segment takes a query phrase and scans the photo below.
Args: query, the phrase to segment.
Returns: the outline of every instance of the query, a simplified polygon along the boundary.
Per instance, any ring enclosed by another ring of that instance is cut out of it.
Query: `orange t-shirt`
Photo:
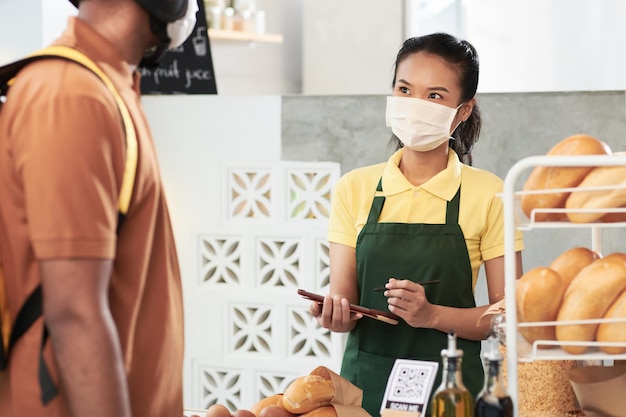
[[[114,259],[109,301],[125,360],[133,416],[170,417],[182,414],[183,315],[181,281],[173,235],[153,141],[140,101],[138,73],[131,71],[114,46],[78,18],[71,17],[65,32],[55,43],[72,46],[89,56],[111,79],[127,104],[137,133],[139,155],[135,184],[129,211],[117,235],[117,201],[124,168],[125,139],[121,117],[112,95],[96,75],[78,65],[59,59],[44,59],[31,64],[20,72],[0,115],[0,240],[11,314],[14,318],[23,301],[40,282],[38,260],[86,258]],[[45,408],[41,405],[37,369],[42,328],[41,318],[14,347],[8,371],[0,373],[0,417],[59,417],[68,415],[62,390]],[[47,342],[45,357],[58,385],[52,350]]]

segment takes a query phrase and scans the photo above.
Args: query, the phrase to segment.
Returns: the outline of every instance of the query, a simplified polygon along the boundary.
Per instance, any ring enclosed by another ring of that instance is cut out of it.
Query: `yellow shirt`
[[[493,173],[462,164],[454,151],[450,149],[447,168],[420,186],[413,186],[404,176],[398,167],[402,153],[402,148],[391,156],[387,162],[356,169],[343,175],[336,184],[332,195],[328,234],[329,242],[338,243],[355,248],[357,237],[366,222],[376,191],[376,187],[381,175],[385,203],[378,222],[386,222],[441,224],[445,223],[446,205],[455,195],[460,184],[462,184],[459,212],[459,223],[464,235],[472,267],[473,285],[476,284],[479,268],[484,261],[504,255],[504,236],[503,203],[498,193],[502,191],[503,181]],[[522,233],[517,231],[514,250],[519,251],[523,249]]]

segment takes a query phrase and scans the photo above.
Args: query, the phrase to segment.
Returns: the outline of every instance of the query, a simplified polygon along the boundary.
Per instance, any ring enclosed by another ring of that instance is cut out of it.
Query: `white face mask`
[[[183,44],[185,40],[189,37],[193,30],[196,23],[196,15],[198,8],[197,0],[188,0],[188,5],[186,13],[181,19],[167,24],[167,33],[171,41],[168,49],[173,49],[178,47]]]
[[[401,140],[405,147],[421,152],[425,152],[434,149],[451,138],[450,134],[455,129],[451,129],[452,122],[462,104],[456,108],[452,108],[429,101],[415,98],[390,96],[387,98],[386,117],[386,125],[392,128],[392,132]]]

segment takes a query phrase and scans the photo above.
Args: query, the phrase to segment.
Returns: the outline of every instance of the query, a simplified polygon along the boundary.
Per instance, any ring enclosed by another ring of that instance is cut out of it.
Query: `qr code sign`
[[[436,374],[438,367],[438,363],[434,362],[403,360],[397,360],[389,379],[387,390],[387,400],[406,403],[421,404],[425,404],[429,396]]]
[[[429,370],[406,366],[399,368],[398,377],[394,382],[392,386],[392,391],[393,400],[399,401],[404,400],[411,400],[421,402],[425,401],[426,382],[428,382]]]

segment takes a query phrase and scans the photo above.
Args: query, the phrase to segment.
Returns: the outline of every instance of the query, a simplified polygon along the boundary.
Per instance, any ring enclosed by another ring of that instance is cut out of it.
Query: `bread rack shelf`
[[[591,249],[601,252],[601,232],[603,228],[626,227],[626,223],[571,223],[566,221],[552,222],[535,222],[533,212],[530,219],[521,212],[519,202],[522,192],[515,189],[521,174],[538,166],[567,167],[626,166],[626,155],[594,155],[592,156],[535,156],[524,158],[513,165],[505,177],[502,197],[504,206],[505,268],[505,297],[506,319],[505,326],[507,346],[507,362],[509,389],[514,405],[514,415],[518,417],[518,362],[529,362],[537,360],[610,360],[626,358],[626,354],[612,355],[602,352],[599,348],[598,342],[579,343],[588,347],[585,353],[578,355],[569,354],[560,348],[561,343],[550,341],[537,341],[524,352],[517,351],[520,337],[518,328],[524,324],[517,323],[515,291],[516,271],[515,242],[515,228],[522,230],[566,228],[588,228],[591,233]],[[539,345],[554,345],[549,349],[539,349]],[[554,322],[544,322],[543,325],[554,325]],[[543,190],[543,192],[554,192],[554,190]],[[609,211],[622,211],[618,209]]]
[[[575,360],[599,360],[609,358],[615,360],[626,359],[626,352],[622,354],[607,354],[600,349],[600,347],[610,346],[611,347],[626,347],[626,343],[616,342],[565,342],[550,340],[536,340],[522,351],[518,348],[518,362],[532,362],[538,360],[560,360],[564,359]],[[595,324],[611,322],[626,322],[626,318],[617,318],[613,319],[601,319],[579,320],[574,321],[518,323],[518,328],[525,327],[537,327],[561,325],[588,324]],[[580,354],[572,354],[565,351],[560,347],[565,345],[570,346],[586,346],[587,352]]]

